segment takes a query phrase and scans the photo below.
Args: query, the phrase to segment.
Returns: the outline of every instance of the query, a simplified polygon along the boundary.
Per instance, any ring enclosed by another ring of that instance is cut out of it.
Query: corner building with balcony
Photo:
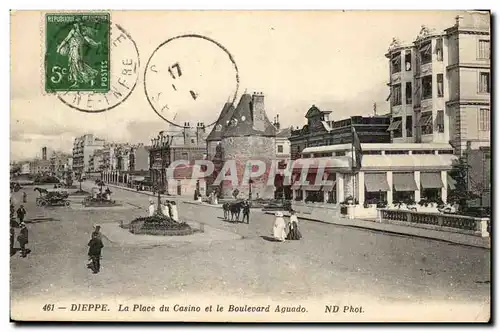
[[[404,44],[394,37],[386,55],[390,63],[390,78],[389,82],[390,92],[391,123],[389,129],[393,143],[451,143],[456,155],[464,155],[471,144],[473,148],[489,147],[490,143],[490,18],[487,12],[466,12],[457,17],[455,25],[440,33],[422,25],[420,32],[412,44]]]

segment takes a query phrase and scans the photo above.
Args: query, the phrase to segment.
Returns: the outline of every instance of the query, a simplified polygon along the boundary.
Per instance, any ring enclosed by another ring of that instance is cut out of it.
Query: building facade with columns
[[[437,143],[408,144],[404,143],[366,143],[361,145],[363,151],[362,168],[353,173],[353,149],[352,144],[312,147],[304,149],[301,158],[295,161],[292,173],[292,182],[293,200],[298,201],[305,201],[340,204],[351,198],[359,204],[375,204],[381,200],[387,201],[389,206],[399,202],[404,202],[411,200],[418,202],[423,198],[447,201],[448,190],[453,188],[453,181],[448,174],[456,157],[453,153],[453,149],[449,144]],[[330,182],[322,185],[316,179],[317,175]],[[321,164],[325,165],[323,174],[318,175]],[[301,177],[302,173],[307,175],[305,181]],[[308,171],[304,172],[305,167]]]

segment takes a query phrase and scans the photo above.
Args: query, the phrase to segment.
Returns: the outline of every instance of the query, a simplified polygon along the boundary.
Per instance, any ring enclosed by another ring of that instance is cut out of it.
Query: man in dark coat
[[[29,243],[28,234],[28,230],[25,224],[21,222],[20,226],[21,228],[20,233],[17,238],[20,245],[21,251],[21,257],[25,257],[32,251],[26,248],[26,244]]]
[[[10,248],[11,252],[13,252],[14,246],[15,237],[15,233],[14,226],[13,228],[11,224],[10,231]]]
[[[91,263],[89,267],[91,268],[94,274],[98,273],[100,270],[100,265],[101,251],[103,247],[103,244],[97,232],[93,232],[92,237],[88,244],[89,248],[88,255],[91,260]]]
[[[246,217],[247,224],[249,224],[249,223],[250,205],[248,201],[249,200],[245,200],[243,204],[243,215],[242,222],[244,222]]]
[[[18,208],[17,212],[17,216],[19,220],[20,225],[22,222],[23,224],[24,218],[27,212],[25,211],[27,210],[25,210],[23,205],[22,205]]]

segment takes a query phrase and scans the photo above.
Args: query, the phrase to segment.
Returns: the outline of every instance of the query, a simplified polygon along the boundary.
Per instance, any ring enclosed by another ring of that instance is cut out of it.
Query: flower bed
[[[134,234],[146,234],[150,235],[173,236],[181,236],[193,234],[194,230],[186,223],[182,222],[176,222],[169,218],[165,216],[150,216],[146,217],[141,217],[136,219],[131,222],[128,226],[129,231]]]

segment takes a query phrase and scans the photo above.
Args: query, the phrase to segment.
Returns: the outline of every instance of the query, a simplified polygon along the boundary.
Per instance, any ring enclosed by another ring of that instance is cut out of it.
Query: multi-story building
[[[386,55],[390,62],[390,100],[392,120],[389,128],[393,142],[438,143],[451,143],[457,155],[463,155],[466,151],[469,143],[474,148],[489,146],[490,134],[490,20],[488,12],[467,12],[456,18],[456,24],[442,32],[438,32],[423,26],[415,41],[410,44],[403,44],[394,38]]]
[[[151,139],[152,144],[149,150],[150,173],[150,177],[154,185],[158,186],[165,185],[164,189],[171,194],[177,194],[186,192],[177,185],[177,189],[172,186],[168,187],[168,182],[166,178],[162,179],[162,169],[168,167],[172,162],[180,160],[192,162],[199,160],[205,159],[207,155],[207,150],[206,141],[207,135],[204,123],[197,123],[196,127],[192,127],[189,123],[185,123],[182,129],[178,130],[171,127],[168,131],[163,131],[159,133],[158,137]],[[170,145],[163,145],[163,142],[170,138]],[[164,171],[163,176],[167,176]]]
[[[71,158],[70,154],[65,153],[56,151],[53,151],[51,156],[50,157],[50,172],[55,176],[59,177],[63,177],[64,173],[68,170],[69,159]]]
[[[330,119],[331,111],[327,111],[321,110],[313,104],[305,116],[307,119],[307,124],[300,129],[292,130],[289,138],[290,144],[290,154],[292,159],[298,159],[304,148],[311,147],[352,143],[352,127],[355,128],[361,143],[390,143],[390,135],[387,131],[390,123],[390,117],[386,115],[380,116],[354,116],[346,119],[335,121]]]
[[[103,149],[97,149],[90,158],[89,161],[89,172],[93,172],[96,173],[102,171],[104,167],[103,158]]]
[[[104,148],[105,140],[96,137],[92,134],[86,134],[82,136],[75,138],[73,148],[73,171],[76,173],[82,174],[90,171],[89,166],[89,161],[95,150]]]
[[[31,173],[30,170],[30,162],[23,162],[21,165],[21,167],[20,174],[25,175],[25,174],[29,174]]]
[[[490,17],[488,12],[473,11],[457,16],[455,25],[440,32],[422,26],[421,30],[414,42],[406,45],[394,38],[386,55],[390,63],[390,100],[392,120],[389,129],[393,143],[450,143],[456,156],[464,156],[474,169],[468,176],[469,190],[483,196],[485,192],[490,193],[483,184],[490,182],[489,173],[483,170],[490,168],[490,138],[491,134],[490,97]],[[481,183],[481,189],[474,184]],[[489,203],[489,198],[481,201]]]
[[[30,168],[30,173],[34,175],[48,175],[51,173],[50,160],[45,160],[36,158],[30,162],[29,170]]]

